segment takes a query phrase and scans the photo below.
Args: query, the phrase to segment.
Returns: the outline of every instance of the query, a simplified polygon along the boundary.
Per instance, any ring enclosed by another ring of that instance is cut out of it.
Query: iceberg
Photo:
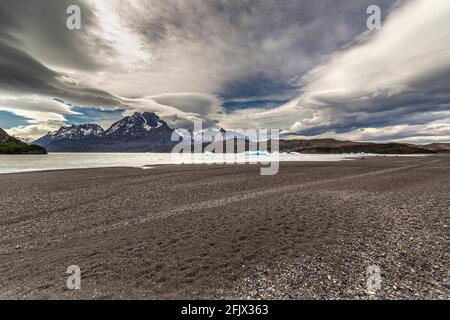
[[[250,156],[267,156],[268,154],[268,152],[264,151],[248,151],[243,153],[245,154],[243,155]]]
[[[203,153],[205,155],[203,156],[211,157],[215,157],[216,154],[212,152],[207,151]]]

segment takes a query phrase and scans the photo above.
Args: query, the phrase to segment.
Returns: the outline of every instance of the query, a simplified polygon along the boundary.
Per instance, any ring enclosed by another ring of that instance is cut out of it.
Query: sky
[[[364,141],[394,141],[420,143],[437,142],[450,142],[450,0],[196,0],[1,0],[0,5],[0,126],[13,136],[37,138],[64,125],[87,123],[97,123],[105,128],[126,115],[146,111],[156,112],[174,128],[190,128],[195,120],[203,120],[203,126],[229,129],[278,128],[286,138],[331,138]],[[71,30],[66,27],[67,7],[77,4],[81,10],[81,30]],[[372,4],[381,8],[381,29],[369,30],[366,22],[369,16],[367,9]]]

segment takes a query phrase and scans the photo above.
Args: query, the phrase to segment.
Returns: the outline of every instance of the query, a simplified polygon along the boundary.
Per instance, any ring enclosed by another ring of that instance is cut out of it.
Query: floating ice
[[[264,151],[248,151],[243,153],[245,154],[243,155],[250,156],[266,156],[271,155],[268,152]]]

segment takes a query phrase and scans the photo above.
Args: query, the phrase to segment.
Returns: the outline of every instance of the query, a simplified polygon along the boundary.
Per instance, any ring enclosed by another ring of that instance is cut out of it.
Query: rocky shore
[[[209,166],[205,165],[165,166],[145,170],[124,168],[59,171],[0,175],[0,298],[79,299],[125,299],[228,298],[251,299],[450,299],[449,225],[450,159],[446,156],[384,157],[328,163],[282,163],[279,175],[260,177],[258,166]],[[67,266],[78,265],[81,269],[81,290],[69,291],[66,286]],[[367,282],[370,276],[367,272],[369,266],[376,266],[380,269],[381,288],[368,291]]]

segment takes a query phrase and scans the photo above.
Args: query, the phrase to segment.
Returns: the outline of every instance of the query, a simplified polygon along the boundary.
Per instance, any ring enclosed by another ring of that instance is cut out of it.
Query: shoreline
[[[292,155],[292,158],[286,158],[287,154],[279,154],[284,157],[279,159],[265,156],[255,156],[244,158],[236,158],[238,162],[221,163],[220,160],[223,160],[222,155],[218,155],[219,159],[215,159],[208,154],[201,154],[203,161],[180,163],[175,163],[170,154],[136,153],[129,154],[119,153],[50,153],[45,156],[63,156],[80,155],[84,157],[91,155],[102,156],[120,156],[126,161],[128,155],[136,157],[144,157],[154,155],[164,155],[168,158],[165,160],[158,159],[155,163],[146,163],[141,159],[135,160],[135,164],[131,164],[127,165],[122,163],[102,165],[98,163],[89,164],[79,166],[75,164],[71,166],[63,167],[57,167],[66,158],[56,159],[54,165],[44,164],[48,167],[38,168],[4,169],[8,166],[18,166],[13,162],[0,164],[0,175],[39,172],[89,169],[96,169],[107,168],[111,169],[120,168],[146,169],[170,165],[255,165],[252,161],[257,162],[256,165],[267,162],[300,162],[309,163],[330,161],[335,162],[353,160],[359,160],[363,158],[392,157],[428,157],[437,155],[416,154],[410,155],[372,154],[300,154]],[[34,155],[2,155],[11,158],[29,158]],[[99,159],[99,162],[104,161],[104,157]],[[217,160],[218,164],[213,162]]]

